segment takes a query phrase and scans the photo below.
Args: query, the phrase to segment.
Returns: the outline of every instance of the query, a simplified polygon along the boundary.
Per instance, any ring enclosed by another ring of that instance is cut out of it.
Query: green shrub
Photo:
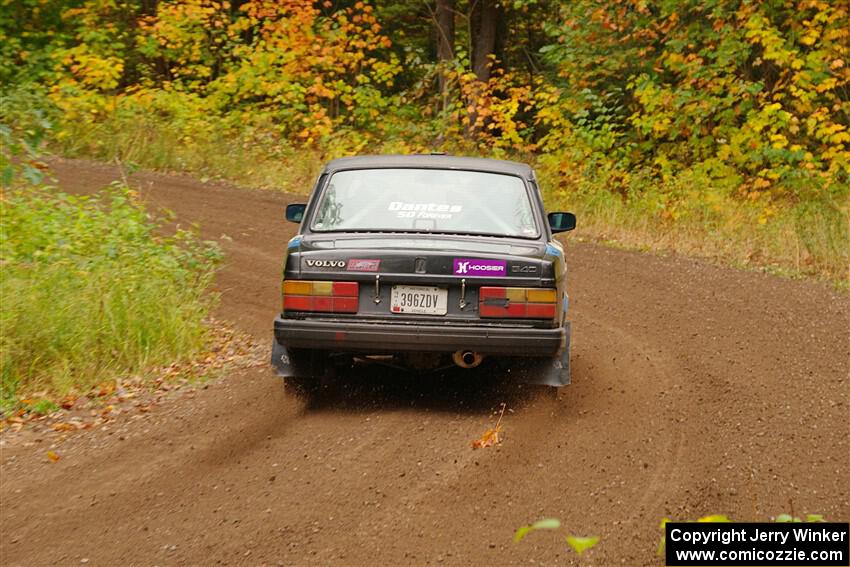
[[[36,185],[43,182],[46,167],[41,160],[41,149],[49,136],[52,125],[48,115],[52,108],[43,93],[36,88],[13,87],[9,89],[0,89],[0,187],[10,187],[12,183]]]
[[[16,398],[41,389],[60,395],[73,388],[83,391],[118,373],[143,373],[149,366],[180,361],[195,354],[204,344],[204,320],[216,298],[207,291],[219,253],[214,244],[200,242],[191,232],[178,231],[172,236],[162,236],[164,220],[150,217],[128,188],[114,186],[91,197],[68,196],[48,188],[31,188],[9,192],[3,196],[0,235],[0,343],[2,354],[0,365],[0,400],[4,406]]]

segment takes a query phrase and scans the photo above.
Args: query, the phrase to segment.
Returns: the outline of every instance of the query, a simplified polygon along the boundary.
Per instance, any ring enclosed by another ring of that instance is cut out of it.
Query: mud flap
[[[290,354],[286,348],[275,340],[273,340],[271,363],[278,376],[283,377],[294,377],[299,375],[298,369]]]
[[[565,386],[571,383],[570,360],[570,349],[571,327],[570,322],[565,322],[565,337],[564,344],[558,354],[551,358],[542,359],[538,362],[531,362],[522,374],[522,382],[530,384],[558,387]]]
[[[278,376],[285,378],[316,378],[321,381],[332,376],[333,372],[332,366],[328,364],[327,358],[321,352],[311,351],[291,351],[273,339],[271,364],[275,369]]]

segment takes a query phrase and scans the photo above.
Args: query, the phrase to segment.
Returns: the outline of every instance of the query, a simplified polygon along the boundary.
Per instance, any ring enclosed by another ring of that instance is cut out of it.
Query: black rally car
[[[373,359],[422,370],[453,363],[464,368],[477,367],[485,357],[523,357],[518,373],[527,381],[559,386],[569,383],[570,324],[567,318],[566,265],[563,248],[551,234],[575,228],[575,215],[562,212],[546,214],[533,170],[527,165],[506,161],[438,155],[364,156],[333,160],[322,170],[308,204],[289,204],[286,219],[300,224],[299,233],[289,241],[283,272],[281,312],[274,321],[273,365],[280,373],[303,386],[322,380],[333,360]]]

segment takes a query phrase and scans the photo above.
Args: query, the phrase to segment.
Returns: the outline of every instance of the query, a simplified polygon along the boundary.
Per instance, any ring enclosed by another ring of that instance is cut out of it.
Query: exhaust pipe
[[[458,350],[453,353],[452,358],[454,363],[459,367],[469,369],[474,368],[480,365],[485,357],[481,354],[476,352]]]

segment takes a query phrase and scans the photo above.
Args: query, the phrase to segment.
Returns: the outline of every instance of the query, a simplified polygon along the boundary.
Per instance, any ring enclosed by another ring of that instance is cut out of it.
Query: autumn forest
[[[842,275],[847,266],[847,205],[850,174],[850,17],[847,3],[839,0],[574,0],[398,0],[389,2],[280,0],[4,0],[0,6],[0,117],[12,139],[36,138],[54,153],[121,162],[136,167],[190,171],[201,176],[304,193],[323,160],[345,154],[443,151],[529,161],[538,169],[549,204],[575,209],[588,237],[635,247],[671,250],[799,274]]]

